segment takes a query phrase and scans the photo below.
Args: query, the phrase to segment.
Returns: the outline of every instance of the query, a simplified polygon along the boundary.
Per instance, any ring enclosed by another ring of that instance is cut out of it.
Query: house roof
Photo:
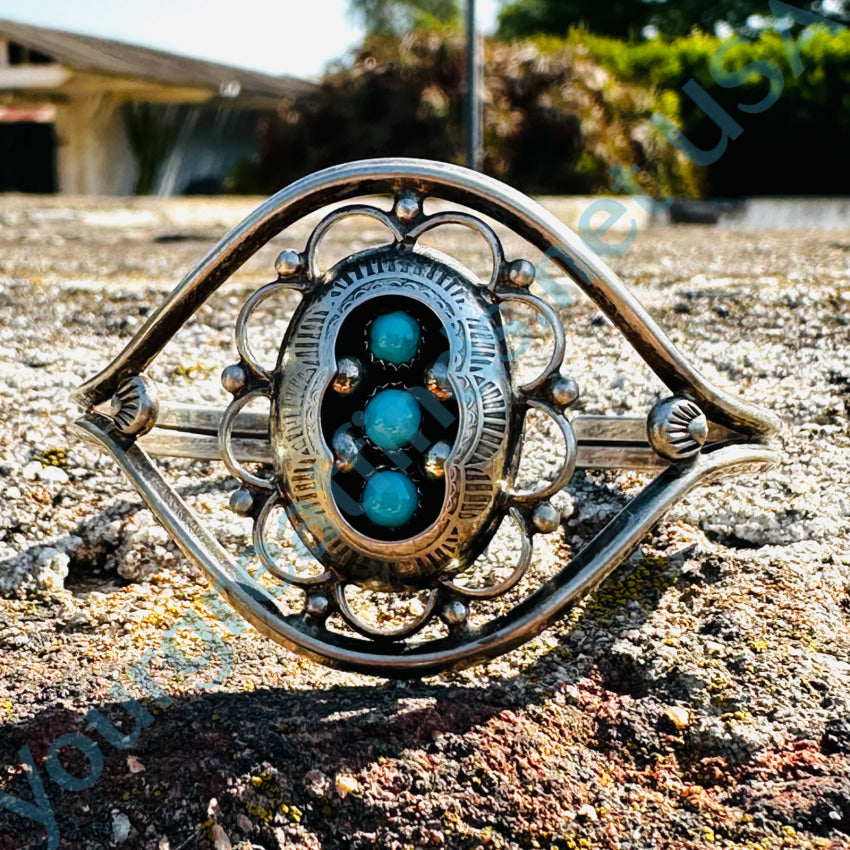
[[[213,95],[229,92],[232,98],[237,94],[277,98],[294,96],[307,93],[317,88],[316,84],[291,76],[273,76],[121,42],[29,25],[0,19],[0,39],[7,39],[52,57],[58,63],[72,69],[120,77],[140,79],[161,84],[208,89]]]

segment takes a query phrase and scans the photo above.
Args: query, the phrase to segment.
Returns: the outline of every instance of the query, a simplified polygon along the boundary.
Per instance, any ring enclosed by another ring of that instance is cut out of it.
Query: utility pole
[[[482,167],[483,154],[482,145],[482,130],[483,116],[482,87],[483,80],[482,65],[482,43],[476,27],[476,7],[475,0],[466,0],[466,87],[467,91],[466,114],[466,163],[469,168],[480,171]]]

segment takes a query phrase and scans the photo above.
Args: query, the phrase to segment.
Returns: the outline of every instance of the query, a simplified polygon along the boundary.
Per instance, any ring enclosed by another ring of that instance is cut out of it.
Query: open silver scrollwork
[[[113,362],[76,392],[84,412],[78,428],[113,455],[161,523],[239,613],[276,641],[326,664],[378,675],[414,678],[480,661],[510,650],[544,629],[608,576],[671,504],[704,479],[734,467],[772,462],[769,440],[778,424],[770,415],[715,388],[686,360],[607,266],[545,209],[502,183],[459,167],[419,160],[385,159],[346,164],[314,174],[279,192],[227,235],[176,288]],[[575,377],[564,373],[566,334],[558,310],[531,290],[536,266],[525,256],[509,257],[492,221],[551,259],[602,310],[671,392],[641,418],[569,415],[579,393]],[[157,395],[145,372],[171,337],[234,271],[282,230],[332,203],[342,204],[325,215],[302,245],[278,253],[275,280],[252,292],[233,326],[238,360],[225,369],[220,380],[233,399],[225,409],[168,402]],[[636,468],[658,472],[645,489],[548,579],[530,587],[535,539],[560,529],[560,515],[552,502],[578,468]],[[295,610],[278,605],[277,596],[251,577],[169,484],[154,460],[159,455],[222,461],[239,486],[229,498],[232,511],[251,520],[253,550],[267,573],[300,594]],[[551,337],[551,353],[533,378],[520,380],[502,315],[513,304],[535,311]],[[275,367],[259,362],[251,347],[252,321],[261,304],[284,291],[302,296],[281,342]],[[518,482],[525,424],[530,415],[544,418],[562,439],[549,479],[528,490]],[[323,270],[318,261],[319,244],[332,227],[351,216],[366,216],[387,230],[383,244],[350,254]],[[422,245],[423,237],[446,225],[466,227],[484,239],[493,268],[480,278],[454,258]],[[407,622],[389,627],[367,621],[354,600],[359,592],[383,595],[389,608],[409,599]],[[283,523],[293,530],[307,567],[296,564],[278,543]],[[464,209],[426,213],[425,202],[432,199]],[[509,532],[517,543],[508,557],[498,541]],[[268,414],[248,408],[258,399],[268,401]],[[388,209],[369,197],[391,196]],[[489,578],[481,563],[496,563]]]

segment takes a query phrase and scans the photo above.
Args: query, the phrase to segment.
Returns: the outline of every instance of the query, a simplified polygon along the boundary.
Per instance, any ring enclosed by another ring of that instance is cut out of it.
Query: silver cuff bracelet
[[[300,180],[271,198],[220,241],[150,317],[121,354],[76,392],[84,412],[78,429],[111,453],[166,530],[238,612],[272,639],[325,664],[380,676],[418,677],[469,665],[505,652],[538,634],[608,576],[670,506],[702,480],[738,466],[770,464],[774,454],[768,443],[778,424],[772,416],[715,388],[687,361],[613,273],[576,235],[535,202],[492,178],[458,167],[424,160],[384,159],[343,164]],[[566,336],[559,312],[532,288],[536,268],[527,258],[509,258],[487,217],[546,255],[599,307],[670,391],[641,417],[567,416],[580,391],[572,377],[562,373]],[[336,205],[315,227],[303,248],[279,253],[275,280],[250,294],[234,325],[236,360],[221,375],[232,400],[225,409],[168,402],[144,373],[166,344],[230,275],[280,231],[332,203]],[[558,530],[561,517],[550,501],[580,468],[657,471],[650,483],[555,574],[517,599],[514,592],[532,565],[534,538]],[[154,458],[168,456],[221,461],[238,483],[229,506],[253,524],[253,552],[269,582],[229,554],[164,477]],[[513,305],[535,314],[553,341],[548,362],[538,375],[521,383],[507,340],[503,310]],[[266,299],[287,289],[302,298],[288,326],[273,370],[258,363],[250,348],[251,316]],[[531,413],[549,419],[560,439],[554,474],[534,491],[518,488],[525,419]],[[318,244],[333,224],[350,215],[371,217],[387,230],[386,244],[346,256],[327,271],[317,267]],[[484,238],[492,255],[492,275],[483,280],[452,258],[420,245],[421,236],[445,224],[462,225]],[[350,600],[349,587],[388,595],[415,592],[424,600],[404,626],[388,629],[364,620]],[[493,584],[466,581],[504,523],[513,523],[520,537],[515,564]],[[281,511],[316,568],[305,572],[281,561],[269,517]],[[297,608],[281,606],[273,582],[299,592]],[[269,415],[245,408],[258,399],[267,399]],[[442,202],[441,211],[428,214],[422,205],[432,198]],[[365,198],[392,196],[386,209]],[[489,615],[473,617],[477,605]]]

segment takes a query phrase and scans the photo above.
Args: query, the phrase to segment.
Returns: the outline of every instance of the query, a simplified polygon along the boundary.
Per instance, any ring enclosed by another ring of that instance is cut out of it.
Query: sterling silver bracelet
[[[505,652],[538,634],[607,577],[670,506],[698,483],[729,469],[769,464],[775,455],[768,443],[778,424],[772,416],[715,388],[687,361],[613,273],[577,236],[538,204],[496,180],[459,167],[425,160],[383,159],[344,164],[302,179],[272,197],[222,239],[157,309],[122,352],[76,393],[85,413],[77,424],[82,433],[111,453],[163,526],[236,610],[262,632],[296,651],[333,666],[389,677],[418,677],[469,665]],[[536,268],[526,257],[507,258],[501,241],[485,217],[509,229],[552,260],[599,307],[670,391],[641,417],[567,416],[580,393],[574,378],[563,373],[565,331],[558,311],[532,288]],[[224,409],[168,402],[144,373],[168,341],[233,272],[283,229],[329,204],[390,195],[387,209],[370,200],[337,206],[320,221],[303,247],[281,252],[276,263],[276,279],[249,295],[234,326],[236,358],[221,377],[233,401]],[[561,517],[550,500],[569,483],[576,468],[656,471],[651,482],[555,574],[516,600],[512,595],[532,564],[535,537],[558,530]],[[253,548],[269,575],[300,592],[299,610],[283,609],[273,591],[230,555],[165,479],[154,458],[169,456],[221,461],[239,484],[229,502],[235,513],[253,519]],[[550,360],[532,381],[518,381],[499,310],[512,303],[536,312],[553,339]],[[562,440],[555,474],[532,492],[517,488],[524,423],[530,411],[551,419]],[[250,349],[251,315],[266,299],[288,289],[302,294],[271,371],[257,362]],[[368,216],[387,228],[386,244],[345,257],[328,271],[317,267],[317,247],[331,226],[351,215]],[[421,236],[444,224],[463,225],[483,237],[492,255],[492,275],[484,281],[454,259],[419,245]],[[384,629],[364,621],[345,595],[349,586],[387,594],[417,592],[427,599],[415,616],[398,628]],[[471,571],[505,522],[515,523],[523,541],[509,575],[492,585],[463,583],[457,576]],[[319,567],[306,575],[275,558],[267,520],[280,509]],[[482,622],[472,614],[494,598],[512,602]],[[424,200],[433,198],[465,209],[425,213]],[[245,408],[255,399],[269,399],[268,416]]]

